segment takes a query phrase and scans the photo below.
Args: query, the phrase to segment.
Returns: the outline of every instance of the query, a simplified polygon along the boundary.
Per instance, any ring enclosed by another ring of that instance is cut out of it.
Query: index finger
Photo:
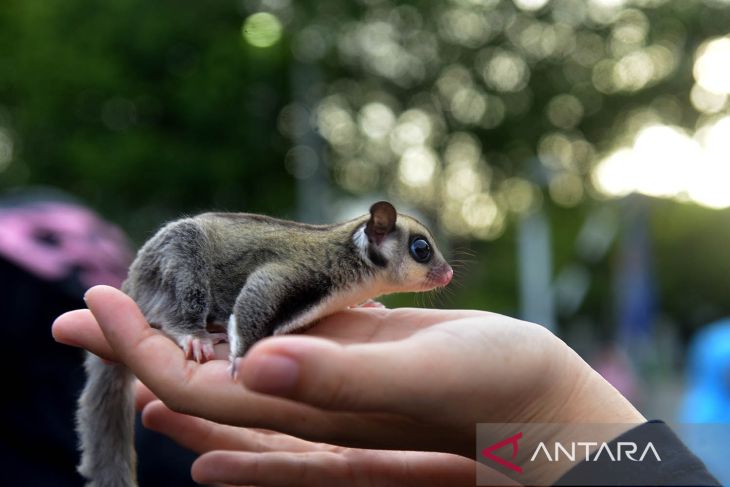
[[[55,320],[52,326],[52,336],[57,342],[72,346],[85,348],[96,355],[104,359],[114,361],[120,361],[115,352],[109,345],[93,315],[88,309],[80,309],[64,313]]]
[[[105,286],[97,286],[87,292],[86,301],[106,339],[118,358],[160,399],[174,411],[203,417],[215,421],[233,425],[242,425],[272,429],[280,428],[283,422],[300,426],[300,433],[326,435],[332,424],[330,419],[322,412],[314,408],[251,392],[232,380],[228,371],[228,361],[214,360],[201,364],[187,360],[183,351],[171,340],[152,329],[147,323],[135,302],[119,290]]]

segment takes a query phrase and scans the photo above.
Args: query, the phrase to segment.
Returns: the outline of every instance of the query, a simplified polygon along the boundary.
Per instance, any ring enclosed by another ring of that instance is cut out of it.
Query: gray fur
[[[136,457],[134,449],[134,412],[133,395],[131,390],[133,377],[125,366],[118,364],[105,364],[95,355],[87,352],[85,362],[87,382],[79,400],[76,419],[77,431],[82,447],[82,456],[78,470],[81,475],[90,480],[86,485],[90,487],[128,487],[136,485]]]
[[[233,332],[231,358],[240,357],[258,340],[282,330],[286,332],[298,328],[327,311],[323,303],[331,302],[334,296],[356,296],[360,299],[373,298],[384,292],[405,291],[402,279],[405,268],[397,261],[408,255],[407,244],[410,233],[404,228],[391,228],[388,235],[378,235],[377,244],[353,236],[375,217],[367,216],[337,225],[317,226],[279,220],[259,215],[236,213],[208,213],[167,224],[140,249],[122,289],[136,301],[148,321],[182,345],[186,339],[211,340],[205,325],[212,323],[231,323],[229,333]],[[83,455],[79,471],[97,487],[132,487],[136,484],[134,472],[132,376],[122,365],[104,365],[97,357],[89,356],[87,363],[88,382],[79,402],[78,427]],[[448,266],[439,255],[429,267]],[[409,219],[410,225],[427,233],[415,220]],[[391,227],[396,224],[394,210],[385,217],[392,217]]]

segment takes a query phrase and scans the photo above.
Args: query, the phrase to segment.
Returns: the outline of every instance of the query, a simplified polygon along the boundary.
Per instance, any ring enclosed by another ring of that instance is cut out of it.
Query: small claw
[[[208,361],[214,359],[215,357],[215,353],[213,345],[214,342],[204,342],[202,345],[201,349],[204,361]]]
[[[192,343],[193,339],[189,334],[182,339],[182,348],[185,354],[186,358],[191,358],[192,354]]]
[[[196,338],[192,340],[193,344],[193,352],[194,358],[196,362],[200,363],[202,358],[201,345],[201,340]]]
[[[226,333],[210,333],[201,337],[191,334],[182,336],[177,340],[187,359],[192,359],[199,363],[203,363],[215,358],[214,344],[228,341]]]
[[[368,299],[368,300],[360,304],[359,307],[368,308],[385,308],[385,305],[384,305],[378,301],[372,300],[373,299]]]
[[[238,365],[239,359],[237,358],[233,358],[230,362],[228,370],[231,377],[234,381],[237,381],[238,377]]]

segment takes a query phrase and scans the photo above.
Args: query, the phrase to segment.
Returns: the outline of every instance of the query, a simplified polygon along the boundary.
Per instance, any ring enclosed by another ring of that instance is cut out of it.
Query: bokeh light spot
[[[331,96],[323,100],[316,110],[317,126],[323,137],[338,151],[344,153],[349,153],[353,151],[356,143],[356,136],[357,128],[348,109],[343,99],[337,96]]]
[[[385,138],[391,131],[395,125],[396,120],[392,110],[387,106],[382,103],[377,102],[373,102],[366,105],[360,110],[359,117],[359,125],[362,132],[368,137],[372,139],[379,140]]]
[[[485,113],[487,106],[487,101],[484,95],[480,92],[471,88],[464,88],[457,91],[451,101],[451,111],[455,118],[459,121],[466,124],[473,124],[479,122]]]
[[[462,215],[467,224],[474,228],[480,228],[489,227],[495,220],[499,213],[497,205],[493,198],[488,193],[479,193],[471,196],[465,200],[462,206]]]
[[[526,87],[530,77],[530,70],[524,59],[516,53],[500,49],[497,49],[491,57],[486,62],[482,70],[482,75],[487,86],[502,92],[516,92],[521,90]]]
[[[695,84],[690,92],[690,100],[693,106],[700,112],[708,114],[712,114],[720,112],[724,107],[727,101],[728,96],[725,94],[719,94],[711,92],[707,90],[698,84]]]
[[[549,0],[514,0],[515,5],[522,10],[527,11],[535,11],[540,9],[546,5]]]
[[[397,154],[403,154],[409,147],[425,145],[431,136],[433,127],[432,122],[428,115],[423,111],[419,109],[411,109],[401,114],[399,118],[396,126],[390,134],[390,145],[392,150]]]
[[[568,172],[561,172],[556,175],[550,180],[548,188],[549,193],[552,200],[559,205],[565,207],[573,207],[582,202],[584,195],[584,191],[582,179],[578,175]]]
[[[400,180],[407,185],[413,187],[421,187],[430,184],[436,173],[438,162],[435,154],[430,149],[423,147],[411,147],[405,151],[400,161],[399,172]]]
[[[547,116],[551,123],[557,127],[565,129],[572,129],[578,125],[583,117],[584,111],[583,106],[579,99],[572,95],[562,94],[551,99],[547,106],[546,111]]]
[[[538,189],[530,182],[522,178],[515,177],[504,180],[500,187],[500,194],[508,209],[513,212],[519,214],[526,213],[539,205],[540,201],[539,197],[540,193]]]
[[[730,37],[723,37],[706,42],[698,49],[693,70],[694,77],[699,85],[706,90],[712,93],[719,94],[730,94],[730,71],[727,66],[730,66]]]
[[[281,39],[282,33],[282,24],[276,16],[267,12],[258,12],[247,17],[244,21],[242,28],[242,35],[244,40],[249,44],[255,47],[262,48],[267,48],[273,46]]]
[[[335,176],[337,183],[350,192],[357,194],[365,194],[374,190],[378,183],[378,168],[370,163],[358,158],[344,160],[338,165],[335,172]]]
[[[730,116],[703,125],[692,138],[679,128],[663,125],[654,125],[646,127],[639,132],[632,147],[621,148],[600,161],[593,173],[593,183],[599,191],[610,196],[622,196],[636,192],[656,197],[671,198],[681,201],[689,200],[704,206],[717,209],[730,207],[730,194],[727,190],[727,182],[730,178],[730,161],[727,156],[730,151]]]

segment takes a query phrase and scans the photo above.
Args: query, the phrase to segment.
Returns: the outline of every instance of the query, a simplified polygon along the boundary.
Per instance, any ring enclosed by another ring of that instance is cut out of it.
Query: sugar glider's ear
[[[379,245],[382,241],[395,227],[397,213],[393,205],[386,201],[379,201],[372,205],[370,209],[370,218],[365,227],[365,233],[369,241]]]

